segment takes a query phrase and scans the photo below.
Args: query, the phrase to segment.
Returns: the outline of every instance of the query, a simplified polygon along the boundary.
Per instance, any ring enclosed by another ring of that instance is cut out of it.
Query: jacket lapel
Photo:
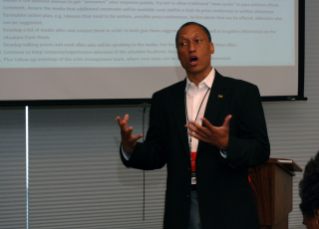
[[[175,123],[177,128],[178,134],[182,143],[185,153],[186,151],[186,156],[189,157],[189,152],[188,141],[187,130],[185,127],[186,122],[185,105],[185,93],[186,79],[181,83],[179,84],[177,89],[172,92],[171,106],[172,114]]]
[[[185,127],[186,122],[185,107],[185,93],[186,79],[180,83],[176,89],[172,93],[172,98],[170,102],[172,114],[175,123],[177,128],[178,133],[187,157],[189,157],[189,151],[187,130]],[[215,69],[215,78],[211,90],[207,103],[205,112],[204,117],[208,119],[213,126],[218,115],[225,103],[227,96],[227,86],[224,82],[223,77]],[[202,150],[203,142],[199,141],[198,152]]]
[[[225,103],[227,96],[227,85],[222,81],[224,81],[222,76],[215,70],[215,76],[213,84],[211,90],[209,98],[207,102],[206,108],[204,116],[207,120],[208,119],[211,124],[214,125],[215,121],[218,116],[218,115]],[[204,145],[202,141],[199,141],[198,150],[198,152],[202,149],[203,145]]]

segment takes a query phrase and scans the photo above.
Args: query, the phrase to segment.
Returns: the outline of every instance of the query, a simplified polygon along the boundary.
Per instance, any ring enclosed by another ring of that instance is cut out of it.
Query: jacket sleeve
[[[137,144],[129,160],[126,160],[121,152],[120,153],[122,161],[125,166],[130,167],[146,170],[158,169],[163,167],[166,162],[166,154],[163,145],[161,125],[159,117],[160,103],[158,99],[156,99],[156,94],[154,94],[152,98],[150,113],[150,119],[149,128],[147,132],[146,140],[142,143],[137,143]]]
[[[227,150],[227,158],[220,158],[228,165],[234,168],[243,167],[252,167],[257,166],[263,163],[269,159],[270,153],[270,146],[267,131],[263,108],[261,103],[259,91],[257,86],[250,84],[251,88],[246,94],[243,103],[236,120],[237,123],[232,125],[237,125],[238,133],[236,136],[230,134],[229,138],[229,142]]]

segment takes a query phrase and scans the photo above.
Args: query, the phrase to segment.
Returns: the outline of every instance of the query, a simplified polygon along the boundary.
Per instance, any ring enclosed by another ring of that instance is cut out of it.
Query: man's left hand
[[[203,122],[204,126],[199,125],[199,124],[194,121],[188,121],[190,122],[184,126],[189,129],[188,134],[202,141],[210,144],[222,150],[226,151],[228,146],[229,136],[229,124],[231,117],[233,116],[229,115],[224,119],[224,122],[222,126],[218,127],[214,126],[205,118],[200,118]]]

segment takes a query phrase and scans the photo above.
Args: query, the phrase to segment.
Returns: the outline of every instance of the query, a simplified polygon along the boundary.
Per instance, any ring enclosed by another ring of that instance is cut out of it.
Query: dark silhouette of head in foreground
[[[299,184],[299,194],[301,198],[300,208],[302,212],[303,216],[303,222],[307,227],[307,229],[319,229],[319,151],[315,157],[310,159],[310,160],[305,167],[303,178]]]

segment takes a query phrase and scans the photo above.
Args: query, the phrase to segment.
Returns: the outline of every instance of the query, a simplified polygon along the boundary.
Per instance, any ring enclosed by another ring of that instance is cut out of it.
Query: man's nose
[[[196,51],[195,44],[192,42],[190,42],[189,45],[189,52],[191,53]]]

